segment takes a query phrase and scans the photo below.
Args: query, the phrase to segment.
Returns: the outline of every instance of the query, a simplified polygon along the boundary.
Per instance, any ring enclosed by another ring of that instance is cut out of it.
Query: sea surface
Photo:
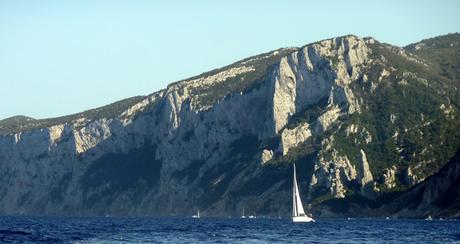
[[[460,220],[435,220],[431,221],[419,220],[353,219],[318,219],[316,223],[293,224],[289,219],[228,219],[206,218],[195,219],[189,218],[121,218],[110,217],[88,218],[38,217],[17,217],[7,216],[0,218],[0,242],[19,243],[39,242],[50,243],[345,243],[460,243]]]

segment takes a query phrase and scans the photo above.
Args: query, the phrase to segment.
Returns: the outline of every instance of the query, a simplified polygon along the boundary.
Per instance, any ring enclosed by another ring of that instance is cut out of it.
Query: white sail
[[[301,199],[297,183],[296,175],[296,171],[295,164],[294,164],[293,185],[293,222],[314,222],[314,219],[307,215],[305,213]]]
[[[305,213],[302,202],[301,201],[300,194],[298,188],[296,177],[296,170],[295,165],[294,163],[294,167],[293,192],[293,216],[301,216],[305,215]]]

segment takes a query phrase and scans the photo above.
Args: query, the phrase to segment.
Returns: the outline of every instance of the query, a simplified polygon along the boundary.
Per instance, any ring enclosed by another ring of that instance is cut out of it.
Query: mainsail
[[[305,212],[301,200],[298,188],[296,177],[296,171],[295,164],[294,164],[293,191],[293,216],[304,216],[305,214]]]

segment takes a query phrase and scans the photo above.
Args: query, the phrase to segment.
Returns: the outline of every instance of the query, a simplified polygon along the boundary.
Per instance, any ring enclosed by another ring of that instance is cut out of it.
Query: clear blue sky
[[[257,1],[241,0],[221,1],[217,0],[201,1],[98,1],[94,0],[82,1],[37,1],[1,0],[0,5],[0,119],[20,114],[38,118],[54,117],[73,113],[104,105],[131,96],[148,94],[163,88],[168,84],[233,62],[246,57],[282,47],[299,46],[322,39],[347,34],[355,34],[359,36],[372,36],[381,41],[401,46],[437,35],[460,31],[460,1],[389,0],[381,1],[299,1],[289,0],[277,1],[263,0]]]

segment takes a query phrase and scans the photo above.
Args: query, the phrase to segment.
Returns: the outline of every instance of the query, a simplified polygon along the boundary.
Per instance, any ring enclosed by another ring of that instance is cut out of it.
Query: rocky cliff
[[[0,211],[5,214],[140,215],[190,215],[196,207],[206,216],[239,215],[243,208],[264,215],[289,215],[292,178],[292,163],[297,163],[299,182],[304,200],[312,204],[314,212],[328,205],[328,213],[337,213],[341,208],[330,208],[330,201],[358,196],[371,201],[393,192],[403,192],[438,171],[460,147],[458,97],[452,91],[458,88],[458,82],[440,73],[436,63],[413,51],[378,42],[372,38],[362,38],[349,35],[312,43],[300,48],[281,49],[249,58],[207,73],[171,84],[165,89],[147,96],[131,98],[105,107],[65,117],[43,120],[21,117],[0,121]]]
[[[460,213],[458,210],[460,207],[460,150],[450,161],[447,165],[443,167],[440,171],[429,177],[424,181],[405,192],[402,193],[391,202],[383,207],[384,212],[388,212],[395,216],[406,216],[415,217],[424,216],[443,217],[447,216],[456,218],[460,217]]]

